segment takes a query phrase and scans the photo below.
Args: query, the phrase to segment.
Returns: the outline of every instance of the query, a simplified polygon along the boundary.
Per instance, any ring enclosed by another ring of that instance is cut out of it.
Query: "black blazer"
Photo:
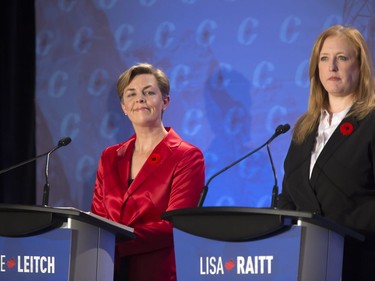
[[[317,129],[300,145],[291,142],[284,164],[285,171],[282,190],[277,204],[278,208],[318,213],[338,223],[352,228],[358,231],[375,232],[375,112],[371,112],[365,119],[359,121],[352,117],[346,117],[338,126],[324,147],[316,162],[310,180],[309,175],[311,153],[315,140]],[[354,129],[349,135],[344,135],[340,129],[342,124],[350,122]]]

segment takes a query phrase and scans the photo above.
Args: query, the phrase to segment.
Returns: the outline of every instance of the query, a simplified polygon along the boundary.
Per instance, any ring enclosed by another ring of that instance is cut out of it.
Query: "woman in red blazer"
[[[117,241],[116,245],[115,272],[115,280],[146,281],[163,281],[176,280],[175,260],[173,243],[172,226],[170,222],[161,219],[161,215],[167,211],[180,208],[195,207],[197,203],[204,184],[204,160],[202,152],[196,147],[182,140],[172,128],[164,127],[162,120],[162,116],[170,101],[169,90],[169,80],[163,72],[148,64],[138,64],[125,71],[118,80],[118,93],[124,114],[128,116],[135,131],[135,135],[125,142],[109,147],[103,151],[99,163],[91,209],[94,213],[114,221],[133,227],[136,235],[136,239],[129,241]]]
[[[294,128],[293,137],[284,165],[285,169],[282,192],[277,203],[279,208],[313,212],[324,216],[340,224],[351,228],[365,235],[365,242],[360,242],[350,238],[345,239],[342,281],[354,281],[375,280],[375,116],[375,93],[371,55],[364,39],[358,30],[338,25],[327,29],[318,38],[313,48],[310,63],[310,93],[308,110],[297,122]]]

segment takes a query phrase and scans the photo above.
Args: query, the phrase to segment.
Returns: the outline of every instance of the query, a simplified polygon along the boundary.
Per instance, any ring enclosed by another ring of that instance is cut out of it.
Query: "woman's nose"
[[[137,97],[137,102],[141,103],[145,102],[145,99],[144,94],[143,96],[142,94]]]
[[[330,71],[334,72],[338,70],[337,64],[335,60],[334,60],[330,62],[329,71]]]

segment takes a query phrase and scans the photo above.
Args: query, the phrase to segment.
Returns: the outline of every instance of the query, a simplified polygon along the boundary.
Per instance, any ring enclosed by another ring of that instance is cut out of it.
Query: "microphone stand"
[[[33,158],[20,163],[7,168],[0,171],[0,175],[7,172],[24,165],[34,161],[39,158],[44,156],[48,154],[48,152],[44,153]]]
[[[283,125],[279,125],[276,129],[274,134],[263,144],[257,148],[229,165],[220,170],[209,178],[202,191],[198,202],[197,207],[202,207],[203,204],[205,199],[208,192],[208,186],[211,181],[217,176],[224,172],[238,163],[242,161],[246,158],[250,156],[261,149],[265,146],[267,146],[277,137],[281,134],[283,134],[289,130],[290,126],[289,124],[285,124]],[[272,165],[273,167],[273,163],[272,161]]]
[[[233,166],[240,162],[246,158],[250,156],[264,147],[267,143],[266,143],[261,146],[242,157],[234,162],[228,166],[223,168],[209,178],[201,193],[201,195],[197,206],[200,207],[202,206],[206,196],[208,192],[208,186],[211,181],[217,176],[224,172]]]
[[[271,166],[273,172],[274,178],[274,185],[272,191],[271,208],[275,208],[277,200],[278,194],[278,190],[279,190],[277,181],[277,177],[273,160],[272,158],[270,148],[268,143],[267,145],[267,152],[270,160]]]
[[[7,172],[12,170],[29,163],[33,161],[38,160],[37,159],[47,155],[46,159],[45,170],[45,183],[43,191],[43,200],[42,205],[47,206],[48,204],[49,191],[48,174],[48,170],[50,155],[52,153],[56,150],[63,146],[67,145],[71,142],[71,138],[69,137],[65,137],[61,139],[60,139],[58,143],[54,148],[47,152],[39,155],[35,157],[20,163],[7,168],[2,170],[0,170],[0,175]]]
[[[48,178],[49,174],[48,169],[49,171],[49,163],[50,155],[55,151],[61,147],[64,146],[68,145],[71,141],[71,138],[67,137],[65,138],[64,138],[59,141],[57,146],[50,150],[47,154],[45,165],[45,184],[43,190],[42,205],[44,206],[48,206],[49,197],[49,193],[50,187]]]
[[[49,168],[49,161],[51,153],[52,153],[60,147],[59,145],[57,146],[47,153],[47,155],[45,165],[45,182],[43,190],[42,203],[43,206],[48,206],[49,196],[50,185],[49,184],[49,178],[48,180],[49,174],[48,172]]]

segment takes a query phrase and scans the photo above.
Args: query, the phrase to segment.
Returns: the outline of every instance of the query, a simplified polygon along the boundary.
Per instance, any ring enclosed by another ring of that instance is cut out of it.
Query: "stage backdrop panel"
[[[116,91],[116,82],[120,73],[135,63],[148,62],[163,69],[171,79],[171,103],[164,116],[164,125],[173,127],[183,138],[202,149],[207,165],[206,175],[207,179],[216,172],[265,142],[279,124],[289,123],[293,128],[296,118],[306,110],[309,88],[308,65],[312,44],[320,32],[327,27],[339,23],[353,24],[363,32],[374,51],[374,9],[372,1],[317,0],[313,1],[287,0],[280,1],[232,0],[80,0],[64,1],[36,0],[37,28],[36,44],[37,62],[36,106],[37,112],[37,153],[44,153],[55,145],[61,137],[70,136],[73,142],[51,155],[49,174],[50,206],[73,206],[86,210],[90,207],[97,163],[104,147],[124,141],[134,133],[131,124],[121,111]],[[269,206],[274,179],[266,150],[263,149],[226,172],[211,182],[205,205],[229,205],[259,207]],[[290,141],[291,131],[272,142],[271,147],[280,187],[283,174],[283,162]],[[44,160],[37,161],[37,175],[38,203],[40,203],[44,182]]]

